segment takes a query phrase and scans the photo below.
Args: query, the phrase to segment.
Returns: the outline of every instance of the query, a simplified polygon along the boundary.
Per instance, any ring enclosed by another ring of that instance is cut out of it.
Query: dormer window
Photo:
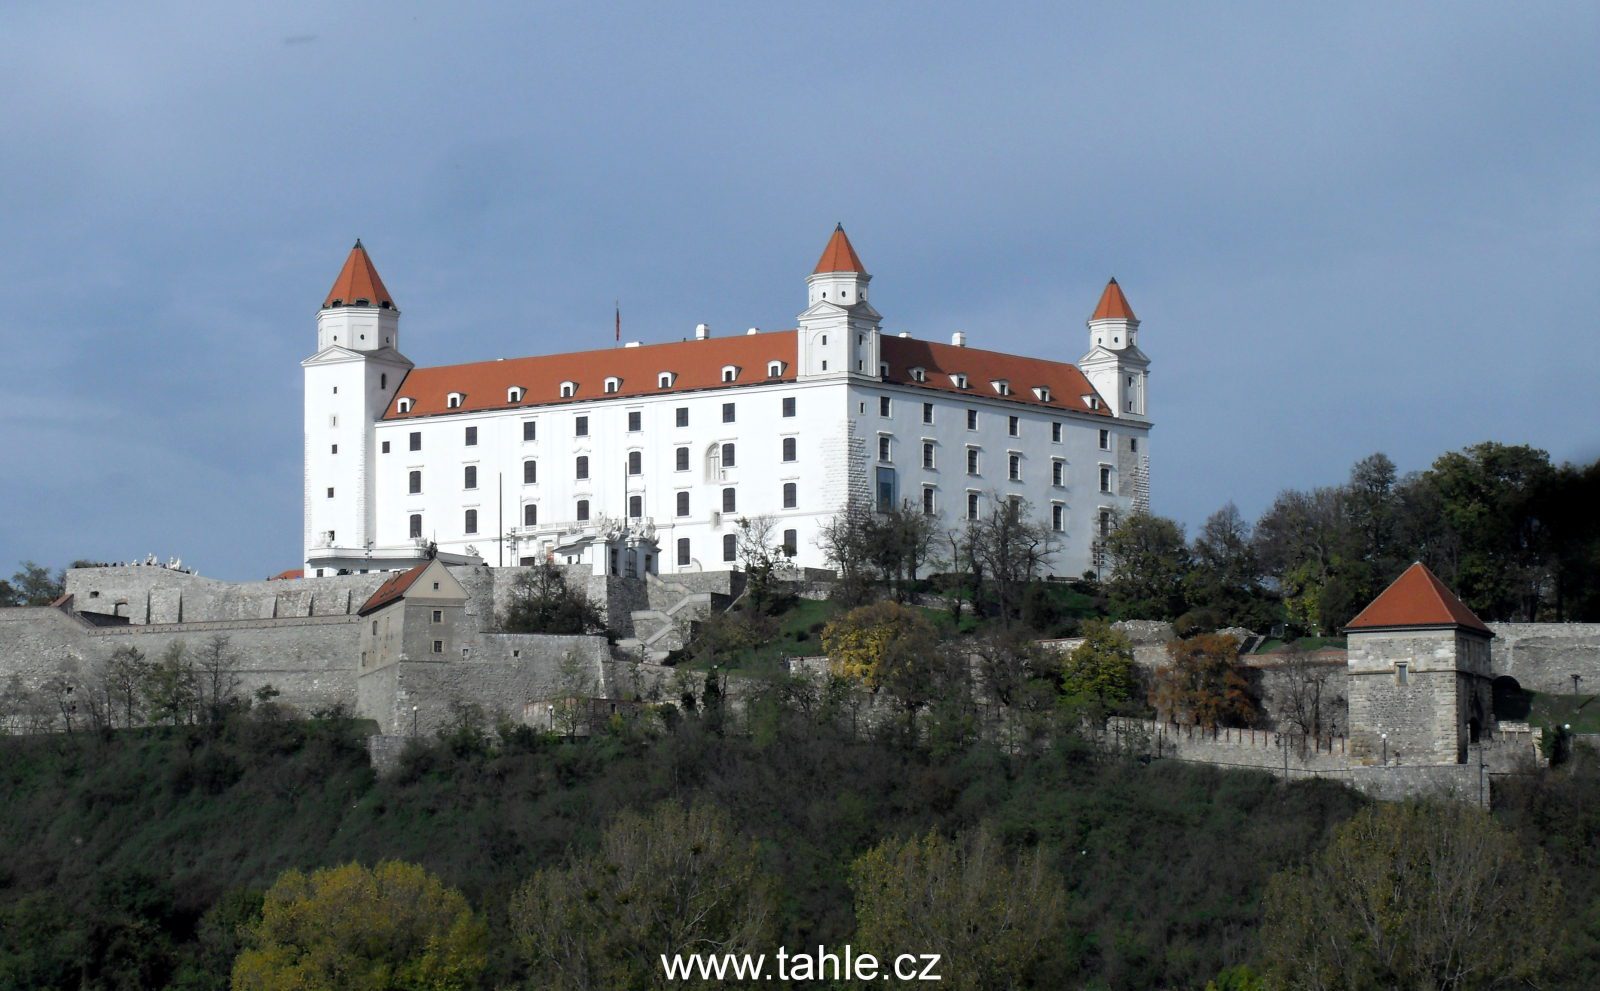
[[[507,403],[517,403],[523,400],[525,393],[525,388],[518,386],[511,386],[507,392]]]
[[[784,362],[777,360],[769,362],[767,366],[767,377],[775,379],[782,376],[784,369]]]
[[[1036,386],[1032,390],[1036,398],[1043,402],[1052,402],[1052,395],[1050,389],[1045,386]]]
[[[613,394],[618,392],[620,388],[621,379],[615,376],[611,376],[604,379],[603,391],[608,394]]]
[[[1098,396],[1090,394],[1082,396],[1082,400],[1087,407],[1092,410],[1098,410],[1100,407]]]
[[[740,367],[732,365],[727,365],[722,367],[721,374],[721,381],[724,383],[731,383],[736,381],[740,372]]]
[[[880,378],[887,378],[889,374],[889,365],[886,363],[880,363],[879,370]]]
[[[447,395],[447,408],[453,409],[460,408],[464,400],[464,394],[460,392],[452,392]]]
[[[576,391],[577,383],[570,381],[563,381],[559,387],[559,394],[561,398],[574,398]]]
[[[413,399],[406,397],[402,397],[397,400],[396,405],[397,412],[402,414],[411,412],[413,405]]]
[[[676,373],[668,371],[658,373],[658,388],[667,389],[672,388],[676,379]]]
[[[1007,396],[1012,395],[1008,381],[1004,380],[993,380],[990,384],[996,393],[1002,396]]]
[[[964,390],[968,388],[968,378],[965,374],[957,373],[949,376],[952,383],[956,388]]]
[[[914,367],[909,370],[910,378],[917,382],[922,383],[926,382],[926,370],[921,367]]]

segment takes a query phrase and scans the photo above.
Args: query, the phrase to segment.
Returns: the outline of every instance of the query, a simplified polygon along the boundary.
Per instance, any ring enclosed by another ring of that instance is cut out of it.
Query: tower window
[[[737,546],[736,535],[732,534],[725,534],[722,539],[723,549],[723,561],[730,562],[737,560]]]
[[[888,462],[892,460],[891,455],[891,451],[892,443],[891,438],[880,436],[878,446],[878,460],[882,462]]]
[[[478,533],[478,511],[475,509],[466,509],[464,515],[464,533],[470,535]]]
[[[783,508],[792,509],[797,507],[797,483],[791,482],[783,484]]]
[[[1100,429],[1098,433],[1099,447],[1102,450],[1111,450],[1110,433],[1108,429]]]
[[[690,547],[690,542],[689,538],[678,538],[676,545],[676,555],[677,565],[681,567],[689,565],[691,560]]]
[[[1051,426],[1052,440],[1053,443],[1062,443],[1062,424],[1059,422],[1052,422]]]
[[[576,519],[579,521],[585,521],[589,520],[590,507],[589,506],[589,500],[585,499],[579,499],[576,504]]]
[[[538,522],[538,509],[537,504],[532,503],[524,504],[523,511],[523,525],[529,527],[536,526]]]
[[[686,517],[690,515],[690,493],[687,491],[680,491],[676,493],[675,506],[675,512],[678,517]]]
[[[889,417],[891,414],[891,398],[887,396],[879,396],[879,413],[880,417]]]
[[[722,489],[721,496],[722,512],[727,513],[735,512],[737,508],[736,504],[737,500],[736,493],[736,489],[730,487]]]
[[[1399,686],[1404,686],[1408,684],[1408,662],[1401,661],[1395,663],[1395,683]]]
[[[470,465],[464,467],[464,488],[469,489],[475,489],[477,486],[477,467]]]
[[[735,467],[736,463],[735,455],[736,455],[735,443],[730,442],[721,444],[721,467],[726,468]]]
[[[627,465],[627,470],[629,475],[638,475],[642,473],[642,452],[635,450],[628,452]]]
[[[1101,466],[1099,471],[1100,487],[1100,491],[1104,493],[1111,493],[1111,468],[1107,466]]]
[[[935,446],[933,442],[929,441],[924,441],[922,445],[922,465],[924,469],[933,470],[935,467]]]
[[[422,490],[422,472],[419,470],[411,470],[408,474],[408,490],[409,494],[420,494]]]
[[[1138,453],[1139,447],[1139,438],[1130,438],[1130,453]]]
[[[967,450],[967,474],[974,476],[979,475],[979,453],[978,449],[969,447]]]
[[[1019,435],[1019,417],[1013,415],[1008,417],[1008,434],[1014,437]]]
[[[326,490],[326,497],[330,499],[334,498],[335,494],[335,490],[334,487],[328,487]]]
[[[1057,487],[1063,487],[1065,484],[1065,464],[1060,458],[1052,461],[1052,484]]]
[[[690,466],[690,449],[687,447],[677,447],[675,453],[675,471],[688,471]]]
[[[792,558],[796,556],[798,551],[798,534],[796,529],[786,529],[783,533],[783,537],[782,548],[785,555]]]
[[[1021,459],[1020,455],[1016,454],[1010,454],[1008,460],[1008,471],[1009,479],[1013,481],[1021,481],[1021,476],[1020,471]]]
[[[575,478],[580,480],[589,479],[589,457],[580,455],[575,458]]]
[[[638,495],[630,495],[628,502],[628,514],[630,518],[642,518],[643,514],[642,509],[642,496]]]
[[[380,374],[380,390],[386,389],[387,383],[387,377],[386,373],[382,373],[384,374]],[[387,344],[387,338],[386,341]]]
[[[381,453],[388,454],[391,450],[391,442],[387,440],[381,442]]]
[[[1065,528],[1065,507],[1060,504],[1052,504],[1052,529],[1057,532],[1062,532]]]
[[[782,439],[782,460],[785,462],[793,462],[797,460],[797,441],[795,437],[786,437]]]
[[[967,493],[967,513],[966,515],[968,520],[975,520],[979,518],[980,506],[978,493],[972,492]]]
[[[421,514],[410,514],[408,522],[408,532],[410,538],[417,539],[422,537],[422,518]]]
[[[330,453],[337,456],[338,450],[338,445],[336,444],[331,445]]]
[[[537,461],[531,459],[523,461],[523,484],[533,484],[537,483]]]
[[[922,508],[925,515],[935,515],[935,489],[930,486],[923,487],[922,498]]]

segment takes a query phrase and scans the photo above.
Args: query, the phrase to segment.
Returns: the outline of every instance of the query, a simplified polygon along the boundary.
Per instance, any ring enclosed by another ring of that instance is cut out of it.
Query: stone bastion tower
[[[1469,747],[1491,731],[1492,691],[1490,644],[1493,632],[1421,562],[1414,563],[1348,624],[1347,681],[1350,759],[1356,765],[1443,765],[1467,763]]]

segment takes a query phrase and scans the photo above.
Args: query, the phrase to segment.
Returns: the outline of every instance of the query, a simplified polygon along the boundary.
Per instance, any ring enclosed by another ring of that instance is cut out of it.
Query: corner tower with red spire
[[[799,374],[806,377],[852,375],[879,376],[880,356],[879,335],[881,316],[868,302],[868,289],[871,279],[842,226],[838,223],[807,282],[809,307],[798,316],[799,356]]]
[[[1147,420],[1147,383],[1149,359],[1138,347],[1137,338],[1140,323],[1117,280],[1113,277],[1107,284],[1088,322],[1090,349],[1077,363],[1116,417]]]
[[[304,374],[304,542],[306,575],[313,577],[375,569],[372,549],[375,527],[374,461],[375,425],[413,364],[398,351],[398,309],[361,242],[357,240],[317,313],[317,352],[302,362]],[[376,567],[393,567],[403,562],[384,562]]]

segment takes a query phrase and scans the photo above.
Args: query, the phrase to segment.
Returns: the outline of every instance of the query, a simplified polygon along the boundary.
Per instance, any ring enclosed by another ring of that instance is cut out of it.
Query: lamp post
[[[553,704],[548,704],[547,709],[550,731],[553,735],[555,733],[554,714],[554,708]]]
[[[1385,767],[1387,764],[1387,734],[1381,734],[1382,746],[1382,763]]]
[[[418,713],[419,708],[416,704],[412,706],[413,722],[412,735],[414,738],[417,734]]]
[[[1573,682],[1574,689],[1573,694],[1578,696],[1579,692],[1579,684],[1582,679],[1580,673],[1572,673],[1571,678]]]

